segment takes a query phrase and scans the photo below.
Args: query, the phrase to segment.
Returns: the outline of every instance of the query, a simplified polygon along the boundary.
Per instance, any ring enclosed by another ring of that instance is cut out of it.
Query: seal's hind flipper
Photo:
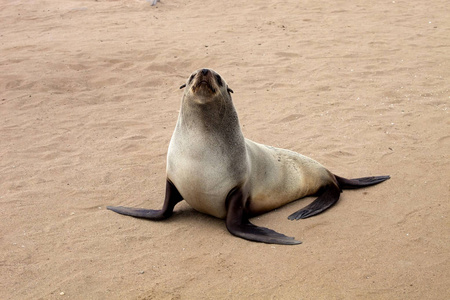
[[[328,185],[324,190],[322,194],[310,204],[302,209],[299,210],[288,217],[289,220],[295,220],[308,218],[316,215],[321,213],[332,206],[338,201],[340,194],[339,188],[334,185]]]
[[[117,213],[138,218],[143,218],[153,220],[162,220],[167,218],[171,216],[174,208],[177,203],[183,200],[182,196],[180,194],[173,183],[169,180],[167,180],[166,185],[166,192],[165,199],[162,210],[152,210],[135,208],[118,206],[117,207],[111,206],[107,206],[107,210],[108,209]]]
[[[354,189],[375,185],[384,181],[390,179],[390,176],[375,176],[359,178],[352,179],[348,179],[340,177],[336,175],[335,176],[336,180],[338,181],[339,185],[342,189]]]
[[[226,225],[229,232],[236,236],[252,241],[261,242],[271,244],[275,244],[292,245],[301,244],[301,242],[296,240],[292,237],[287,236],[270,229],[264,227],[260,227],[253,224],[248,220],[248,215],[245,207],[246,193],[244,193],[242,188],[236,188],[231,191],[227,197],[226,201],[227,205],[227,210]]]

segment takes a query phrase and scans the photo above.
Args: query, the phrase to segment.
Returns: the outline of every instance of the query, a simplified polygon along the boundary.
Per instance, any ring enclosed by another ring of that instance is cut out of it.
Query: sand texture
[[[0,299],[450,299],[450,6],[447,0],[329,1],[262,1],[164,0],[153,7],[146,0],[36,1],[3,0],[0,7]],[[194,69],[210,67],[222,75],[234,91],[233,98],[245,136],[257,142],[294,150],[317,160],[334,173],[347,178],[375,175],[392,175],[390,180],[374,187],[344,192],[338,204],[322,215],[294,222],[286,217],[314,200],[311,196],[251,220],[257,225],[268,227],[303,241],[299,246],[269,245],[245,241],[229,234],[223,221],[197,212],[180,202],[173,217],[160,223],[121,216],[105,209],[108,204],[160,209],[164,198],[166,153],[178,115],[182,91],[178,89]]]

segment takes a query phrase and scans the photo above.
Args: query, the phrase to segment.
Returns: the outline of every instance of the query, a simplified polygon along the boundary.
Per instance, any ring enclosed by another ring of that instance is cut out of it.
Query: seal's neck
[[[215,101],[204,104],[190,103],[183,101],[181,107],[180,113],[177,124],[177,130],[180,130],[189,135],[191,134],[195,135],[212,136],[220,142],[234,145],[242,143],[243,145],[245,142],[240,126],[237,113],[232,103],[229,102]]]

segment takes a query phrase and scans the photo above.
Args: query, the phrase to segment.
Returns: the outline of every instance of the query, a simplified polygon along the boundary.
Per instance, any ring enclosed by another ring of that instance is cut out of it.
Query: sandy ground
[[[448,1],[342,1],[239,1],[233,2],[164,0],[154,8],[145,0],[92,1],[0,1],[0,299],[450,299],[450,163],[450,90],[450,22]],[[221,74],[235,92],[233,98],[245,136],[258,142],[294,150],[318,160],[336,174],[347,177],[390,174],[392,179],[373,188],[344,192],[338,205],[320,216],[292,223],[286,216],[313,201],[313,197],[298,201],[252,220],[255,224],[271,228],[304,241],[300,246],[284,246],[253,243],[229,235],[222,220],[198,213],[184,203],[177,206],[175,215],[165,222],[152,222],[121,216],[105,209],[108,204],[160,208],[164,197],[166,152],[179,110],[182,92],[178,88],[193,70],[208,66]]]

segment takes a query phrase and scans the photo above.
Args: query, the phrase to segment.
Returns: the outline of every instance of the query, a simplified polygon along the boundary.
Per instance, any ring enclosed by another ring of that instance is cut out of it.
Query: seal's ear
[[[228,87],[227,86],[227,91],[230,93],[234,93],[233,90]]]
[[[180,86],[180,89],[182,89],[186,87],[186,84],[184,84]]]

